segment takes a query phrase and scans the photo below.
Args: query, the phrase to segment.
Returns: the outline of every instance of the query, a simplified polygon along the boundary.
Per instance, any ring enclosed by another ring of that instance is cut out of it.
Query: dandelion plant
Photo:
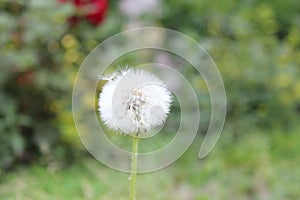
[[[153,128],[162,125],[165,121],[170,110],[170,105],[172,100],[171,93],[163,82],[156,76],[151,73],[141,70],[128,68],[128,69],[117,72],[115,75],[108,79],[108,81],[103,87],[99,100],[99,104],[100,116],[107,127],[117,132],[120,132],[133,137],[132,148],[131,171],[130,179],[130,200],[135,199],[136,191],[136,183],[138,144],[138,140],[139,136],[145,135]]]

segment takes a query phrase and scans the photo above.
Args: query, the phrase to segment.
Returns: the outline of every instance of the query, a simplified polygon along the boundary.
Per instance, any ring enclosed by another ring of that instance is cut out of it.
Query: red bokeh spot
[[[69,19],[69,20],[72,26],[78,23],[81,19],[85,19],[95,26],[100,24],[103,20],[107,11],[108,5],[108,4],[107,0],[57,0],[61,3],[71,2],[72,3],[76,6],[77,10],[77,14]]]

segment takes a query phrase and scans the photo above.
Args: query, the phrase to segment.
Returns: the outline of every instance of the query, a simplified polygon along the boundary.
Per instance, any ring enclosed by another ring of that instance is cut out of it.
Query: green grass
[[[256,199],[276,199],[280,200],[291,199],[300,199],[300,172],[299,168],[300,160],[300,143],[299,128],[284,132],[279,129],[269,130],[248,130],[236,138],[228,126],[223,133],[217,145],[211,154],[202,161],[197,158],[200,141],[196,141],[191,147],[176,163],[162,170],[137,176],[137,199],[148,200],[152,199],[159,200],[183,200]],[[82,199],[99,200],[128,199],[129,193],[129,175],[107,168],[92,158],[82,157],[67,169],[51,172],[51,166],[47,168],[36,164],[28,168],[23,167],[4,175],[0,189],[0,199],[43,200],[51,199],[60,200],[71,199],[78,200]]]

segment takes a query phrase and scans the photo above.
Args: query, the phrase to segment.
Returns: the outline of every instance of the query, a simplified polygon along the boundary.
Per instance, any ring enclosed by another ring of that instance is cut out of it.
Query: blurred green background
[[[187,200],[222,199],[300,199],[300,135],[300,79],[300,2],[296,0],[229,1],[159,0],[129,0],[109,1],[106,9],[102,0],[94,0],[90,2],[104,6],[98,14],[105,15],[104,20],[93,16],[86,17],[90,11],[82,9],[84,5],[73,3],[82,1],[0,0],[0,61],[1,65],[0,86],[0,199],[128,199],[129,184],[128,175],[108,168],[91,158],[82,145],[75,129],[71,109],[71,97],[73,82],[80,65],[85,57],[95,46],[108,37],[130,28],[148,26],[155,26],[173,29],[189,35],[203,45],[216,63],[223,77],[228,98],[227,117],[224,130],[213,152],[203,160],[198,160],[197,155],[205,128],[200,129],[198,137],[187,152],[173,165],[157,172],[139,175],[138,184],[137,199],[183,199]],[[193,70],[187,70],[184,75],[190,79],[199,96],[200,105],[209,110],[209,99],[206,93],[206,87]],[[112,140],[126,144],[125,137],[111,135]],[[162,141],[169,141],[172,134],[165,134]],[[174,116],[178,115],[178,107],[174,107]],[[209,111],[203,119],[209,119]],[[209,121],[204,121],[202,127],[206,126]],[[128,59],[125,64],[132,63]]]

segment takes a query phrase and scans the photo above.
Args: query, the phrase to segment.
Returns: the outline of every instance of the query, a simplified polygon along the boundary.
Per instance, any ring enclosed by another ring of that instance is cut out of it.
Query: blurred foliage
[[[0,1],[0,42],[1,46],[0,55],[2,70],[0,77],[0,140],[1,144],[0,151],[0,168],[8,168],[19,162],[29,162],[39,157],[41,163],[47,164],[56,168],[67,162],[72,154],[67,146],[77,139],[71,112],[71,94],[75,73],[87,53],[106,37],[118,31],[118,19],[111,18],[114,22],[107,20],[106,26],[96,27],[85,21],[81,21],[75,27],[69,23],[69,18],[76,13],[75,7],[70,3],[61,4],[55,1],[26,0],[20,1]]]
[[[205,160],[199,160],[197,156],[200,145],[200,139],[196,141],[186,153],[175,163],[171,166],[153,173],[138,174],[137,199],[150,200],[209,200],[232,199],[242,200],[249,199],[295,200],[300,198],[299,183],[300,174],[299,170],[300,154],[299,127],[289,131],[276,127],[267,131],[252,128],[232,145],[232,127],[227,126],[224,131],[218,144],[210,155]],[[76,200],[87,199],[91,200],[104,199],[110,200],[115,199],[125,200],[128,196],[128,174],[119,172],[102,165],[96,160],[92,158],[83,158],[77,160],[75,164],[65,170],[56,172],[50,172],[45,168],[35,164],[33,167],[23,169],[19,168],[5,177],[0,187],[0,199],[15,199],[22,198],[22,200],[41,199],[53,199],[62,200],[71,198]],[[281,131],[285,131],[284,136]]]
[[[228,101],[228,120],[239,121],[241,118],[245,126],[249,126],[258,125],[262,127],[269,127],[275,124],[280,124],[287,127],[299,120],[300,102],[300,17],[300,2],[292,0],[284,1],[277,0],[265,1],[195,1],[189,0],[185,1],[175,0],[164,1],[161,21],[163,26],[184,32],[200,42],[208,51],[216,63],[222,75],[226,89]]]
[[[69,23],[70,19],[76,12],[76,8],[70,3],[59,4],[56,0],[49,1],[31,0],[0,1],[0,58],[1,62],[0,89],[0,168],[8,168],[19,162],[28,162],[36,159],[55,168],[60,167],[70,158],[69,144],[80,146],[74,126],[71,111],[71,94],[73,81],[79,66],[87,54],[99,43],[110,36],[119,32],[135,23],[137,16],[127,16],[119,10],[119,1],[109,1],[109,11],[103,23],[98,26],[94,26],[83,20],[74,26]],[[228,104],[228,120],[242,123],[240,127],[256,126],[269,127],[275,124],[286,127],[299,120],[300,100],[300,2],[295,0],[245,1],[221,1],[168,0],[160,2],[160,14],[155,14],[140,16],[139,20],[148,25],[158,25],[183,32],[203,44],[218,66],[222,74],[227,92]],[[187,70],[186,74],[193,83],[200,95],[206,86],[196,80],[198,76],[192,71]],[[200,104],[204,106],[209,105],[209,98],[204,94],[205,98],[200,98]]]

